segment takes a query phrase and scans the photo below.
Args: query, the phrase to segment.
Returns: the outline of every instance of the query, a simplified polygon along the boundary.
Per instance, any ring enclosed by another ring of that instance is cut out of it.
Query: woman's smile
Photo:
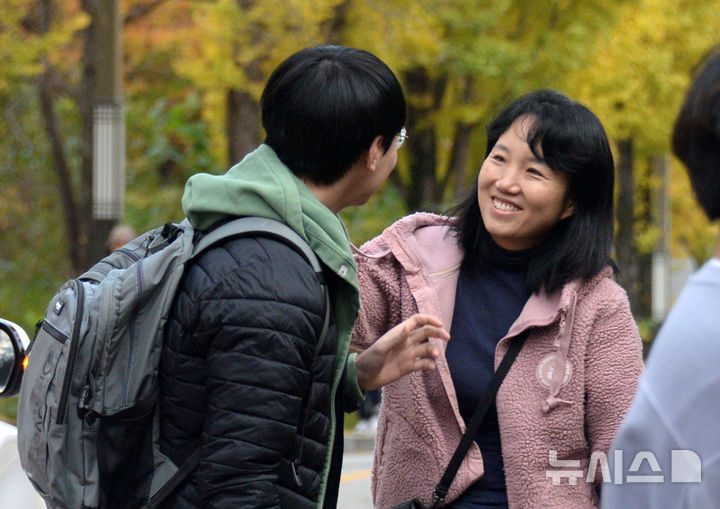
[[[510,202],[501,199],[494,196],[492,200],[493,202],[493,206],[498,210],[502,212],[515,212],[521,210],[518,206]]]

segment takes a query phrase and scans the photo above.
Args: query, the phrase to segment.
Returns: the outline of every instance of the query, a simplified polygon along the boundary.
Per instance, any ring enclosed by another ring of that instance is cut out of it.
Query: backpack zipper
[[[120,248],[116,250],[116,251],[125,255],[135,262],[137,262],[141,258],[140,256],[129,249],[125,248]]]
[[[128,361],[125,376],[125,383],[123,389],[123,406],[127,403],[131,366],[132,368],[132,361],[134,354],[134,350],[136,335],[136,320],[137,314],[134,313],[129,325],[129,346]],[[144,288],[144,282],[143,277],[142,264],[138,263],[136,266],[138,291],[138,301],[142,301]]]
[[[70,348],[60,398],[58,405],[58,412],[56,424],[60,425],[64,423],[65,416],[67,408],[72,377],[79,347],[79,334],[83,317],[84,300],[85,298],[83,283],[77,279],[73,281],[77,294],[76,320],[73,326]]]
[[[43,320],[40,324],[39,328],[47,333],[54,339],[60,343],[64,345],[67,340],[67,336],[54,327],[50,322]]]

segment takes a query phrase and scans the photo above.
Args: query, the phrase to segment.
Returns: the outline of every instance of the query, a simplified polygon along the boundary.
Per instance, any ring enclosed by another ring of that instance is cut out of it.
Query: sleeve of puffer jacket
[[[607,286],[614,298],[604,301],[596,315],[586,352],[586,426],[591,452],[598,451],[607,454],[613,438],[632,403],[643,367],[641,338],[631,312],[626,294],[617,284],[610,280],[604,280],[601,284]],[[595,480],[598,492],[602,484],[602,468],[597,464]]]
[[[391,254],[380,258],[371,258],[362,253],[373,253],[378,251],[378,245],[382,245],[379,238],[367,243],[360,248],[362,252],[354,256],[358,270],[358,278],[360,290],[360,310],[352,335],[351,348],[355,351],[362,351],[373,343],[395,325],[400,322],[401,310],[400,294],[402,270],[399,264]]]
[[[197,476],[204,508],[279,508],[276,470],[282,458],[290,456],[294,441],[303,397],[309,382],[315,347],[323,320],[324,300],[321,287],[309,264],[290,248],[279,242],[268,239],[241,239],[243,249],[220,250],[217,255],[226,258],[212,266],[232,269],[218,277],[213,275],[213,284],[197,303],[200,311],[192,339],[207,346],[207,407],[201,441],[202,451]],[[233,253],[243,253],[239,260]]]

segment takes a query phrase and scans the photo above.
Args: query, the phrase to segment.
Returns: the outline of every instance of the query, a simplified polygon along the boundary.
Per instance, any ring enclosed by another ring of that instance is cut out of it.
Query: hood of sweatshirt
[[[280,160],[272,148],[263,144],[222,175],[196,174],[188,180],[182,201],[183,208],[188,218],[195,228],[204,231],[228,216],[259,216],[282,221],[305,239],[321,261],[345,283],[338,285],[333,297],[336,322],[339,332],[338,358],[343,360],[359,306],[359,293],[356,267],[351,251],[347,232],[341,219],[321,203],[304,183],[296,177]]]
[[[207,230],[219,221],[230,216],[254,216],[271,218],[285,223],[305,239],[321,260],[342,279],[357,289],[357,272],[350,248],[347,233],[341,219],[323,205],[303,182],[296,177],[279,159],[274,151],[268,146],[263,144],[222,175],[196,174],[188,180],[182,201],[183,208],[188,218],[196,229]]]

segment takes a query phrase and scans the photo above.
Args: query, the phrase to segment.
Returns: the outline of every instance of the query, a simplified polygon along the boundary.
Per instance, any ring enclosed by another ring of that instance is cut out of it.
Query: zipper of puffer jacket
[[[72,377],[76,361],[79,348],[79,334],[83,318],[85,297],[83,284],[78,278],[73,281],[77,295],[76,313],[75,314],[76,319],[73,328],[69,353],[58,405],[58,412],[56,424],[60,425],[64,423],[65,415],[67,408]]]
[[[130,321],[128,326],[129,338],[129,347],[128,360],[124,379],[125,379],[123,390],[123,405],[127,404],[128,391],[129,387],[130,375],[134,353],[134,350],[136,338],[136,331],[137,313],[133,313],[132,319]],[[144,287],[144,282],[142,268],[142,263],[136,263],[137,280],[138,302],[142,302]]]
[[[335,439],[335,435],[337,431],[336,406],[335,402],[337,390],[340,384],[343,372],[346,367],[349,345],[348,340],[345,347],[342,352],[338,351],[338,358],[345,360],[339,362],[333,382],[333,386],[331,392],[330,410],[331,422],[328,448],[326,464],[323,470],[323,477],[321,483],[321,490],[318,502],[318,508],[322,508],[326,494],[329,475],[329,471],[332,460]]]

